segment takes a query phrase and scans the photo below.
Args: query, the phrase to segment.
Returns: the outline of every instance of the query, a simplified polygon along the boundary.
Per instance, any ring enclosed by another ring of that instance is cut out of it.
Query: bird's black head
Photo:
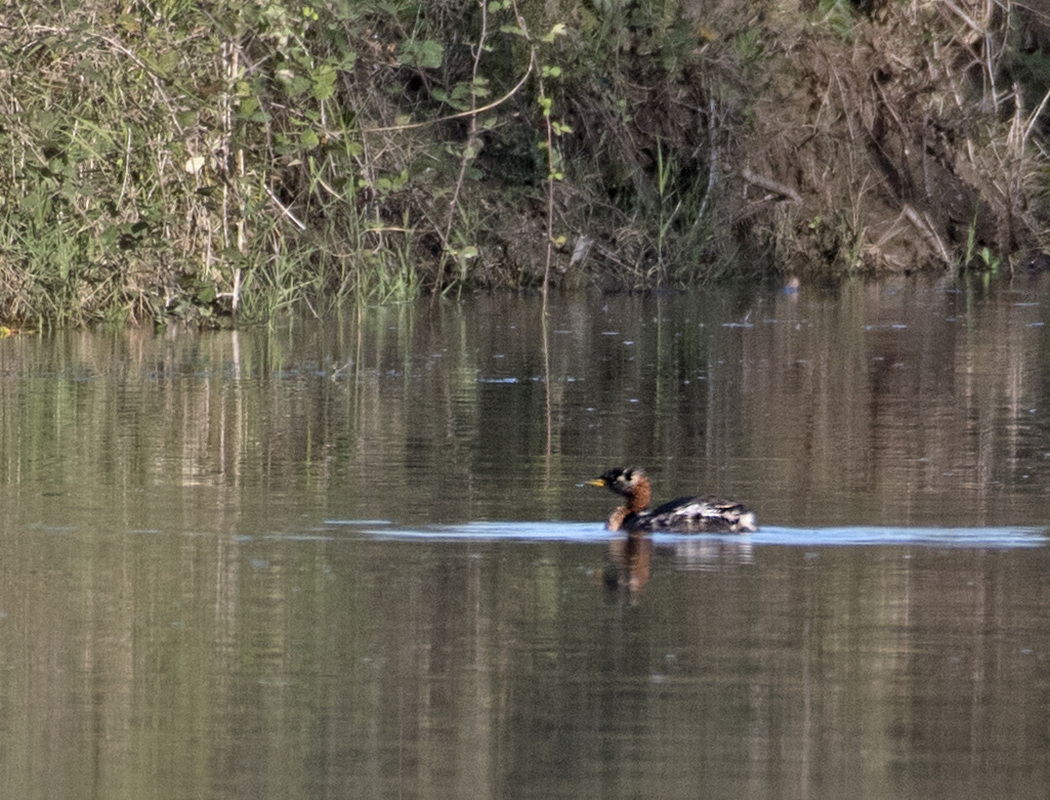
[[[618,494],[625,496],[632,496],[641,484],[647,480],[647,476],[643,468],[637,467],[621,467],[608,470],[596,479],[586,482],[592,485],[603,486]]]

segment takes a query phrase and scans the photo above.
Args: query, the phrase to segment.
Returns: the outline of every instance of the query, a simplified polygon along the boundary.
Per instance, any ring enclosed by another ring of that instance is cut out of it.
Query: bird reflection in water
[[[605,587],[612,593],[623,592],[633,600],[645,589],[650,579],[652,559],[654,548],[659,547],[662,557],[672,559],[676,569],[683,571],[716,571],[734,566],[750,565],[754,563],[754,549],[749,541],[736,537],[716,536],[682,539],[657,545],[649,535],[634,533],[614,538],[609,545],[608,556],[602,572]]]
[[[604,582],[607,589],[614,592],[625,591],[632,596],[641,592],[649,582],[651,556],[653,544],[650,537],[638,534],[629,534],[624,537],[617,537],[610,542],[609,556],[603,571]]]

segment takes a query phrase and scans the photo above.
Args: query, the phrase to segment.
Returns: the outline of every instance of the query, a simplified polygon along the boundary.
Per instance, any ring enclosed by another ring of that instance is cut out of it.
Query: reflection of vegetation
[[[917,500],[963,480],[990,505],[995,486],[1035,487],[1047,471],[1046,459],[1034,458],[1025,408],[1038,405],[1039,387],[1011,376],[1041,374],[1031,335],[1002,305],[968,293],[940,295],[937,303],[895,304],[914,295],[850,283],[832,308],[800,314],[797,296],[780,296],[776,308],[741,307],[729,296],[707,292],[700,308],[689,298],[608,298],[610,312],[554,303],[549,321],[531,303],[508,297],[354,310],[323,325],[188,337],[169,342],[147,333],[11,337],[4,370],[21,379],[0,384],[7,396],[0,434],[5,478],[77,486],[82,475],[142,491],[168,482],[212,487],[294,485],[364,503],[370,516],[390,515],[390,497],[367,487],[382,473],[401,516],[429,521],[491,516],[601,518],[604,508],[581,508],[573,484],[599,466],[629,460],[647,465],[671,494],[701,489],[754,501],[764,487],[781,487],[761,516],[777,521],[801,512],[814,497],[844,485],[865,488],[834,510],[842,522],[880,517],[907,522]],[[446,493],[410,490],[421,463],[460,489]],[[528,486],[510,512],[492,486]],[[916,417],[944,422],[916,432]],[[810,522],[830,524],[823,507]]]
[[[6,664],[0,697],[9,711],[7,780],[22,767],[33,785],[76,784],[87,753],[103,797],[151,794],[159,774],[193,798],[251,775],[282,796],[317,795],[319,763],[331,795],[352,796],[368,780],[464,787],[455,796],[501,796],[560,757],[592,748],[608,761],[644,738],[650,764],[681,763],[674,773],[699,786],[710,764],[680,759],[683,743],[754,769],[754,741],[776,755],[767,768],[786,784],[837,759],[852,787],[857,757],[899,794],[901,731],[923,744],[960,735],[960,751],[987,762],[1006,725],[1043,743],[1042,664],[1028,648],[1039,621],[1044,559],[1001,552],[831,548],[765,548],[746,559],[656,550],[646,590],[633,608],[601,602],[602,544],[379,541],[320,524],[323,518],[393,518],[408,525],[471,519],[589,519],[599,526],[608,501],[586,499],[573,483],[614,459],[638,459],[671,488],[729,490],[757,501],[769,524],[1020,522],[1049,519],[1044,402],[1050,391],[1039,323],[1046,310],[1002,296],[847,283],[837,299],[785,294],[746,308],[726,294],[604,298],[603,306],[551,301],[548,352],[541,352],[539,304],[500,296],[351,311],[344,317],[277,330],[161,337],[142,331],[5,339],[0,398],[0,474],[6,492],[0,589]],[[508,791],[471,791],[508,773]],[[637,734],[608,735],[626,719]],[[709,570],[676,574],[675,562]]]

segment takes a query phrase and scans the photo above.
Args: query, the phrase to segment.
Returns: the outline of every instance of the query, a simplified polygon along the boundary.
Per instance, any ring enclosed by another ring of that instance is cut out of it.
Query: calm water
[[[854,798],[1043,796],[1050,775],[1050,291],[1030,283],[986,290],[904,283],[848,286],[837,294],[556,298],[545,325],[533,299],[500,297],[356,311],[320,322],[297,320],[272,331],[175,335],[82,333],[0,340],[0,459],[4,556],[0,567],[0,796],[25,798],[132,800],[200,798]],[[628,461],[648,467],[660,500],[699,490],[735,496],[757,507],[763,530],[750,537],[658,537],[632,553],[600,527],[616,499],[580,482]]]

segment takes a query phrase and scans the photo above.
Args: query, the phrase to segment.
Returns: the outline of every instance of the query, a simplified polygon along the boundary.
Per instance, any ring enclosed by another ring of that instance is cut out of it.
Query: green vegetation
[[[780,272],[840,273],[1007,264],[1014,254],[1046,244],[1045,111],[1050,81],[1050,18],[1027,7],[964,0],[936,9],[917,0],[813,2],[810,12],[776,0],[740,4],[729,0],[456,1],[248,0],[90,0],[79,5],[8,8],[0,20],[0,319],[33,324],[261,318],[302,300],[317,308],[347,296],[378,303],[484,287],[638,288]]]

